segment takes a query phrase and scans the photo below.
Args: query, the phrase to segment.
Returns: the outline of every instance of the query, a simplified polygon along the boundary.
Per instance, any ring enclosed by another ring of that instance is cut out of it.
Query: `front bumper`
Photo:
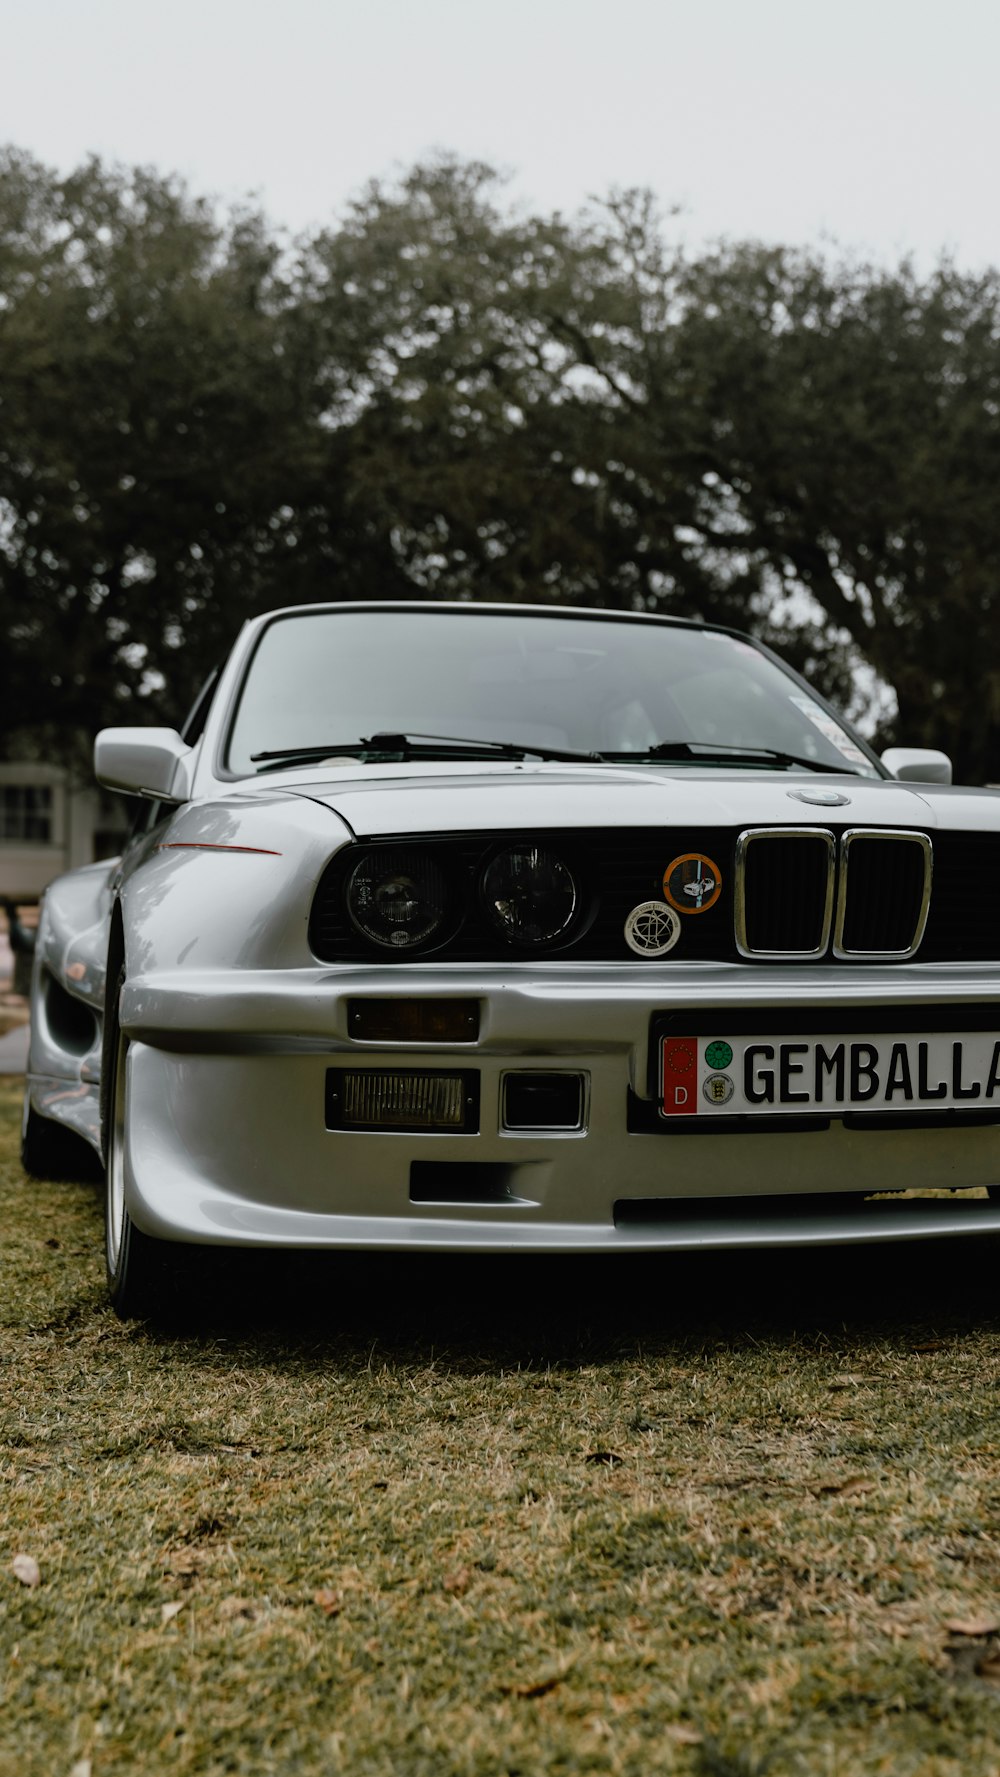
[[[849,1011],[860,1030],[877,1009],[961,1026],[961,1010],[1000,1003],[1000,973],[981,966],[799,967],[715,964],[564,965],[349,967],[135,977],[126,984],[121,1019],[129,1036],[127,1206],[141,1230],[171,1240],[266,1246],[561,1251],[824,1243],[1000,1229],[1000,1204],[968,1197],[968,1190],[1000,1182],[1000,1122],[908,1127],[887,1117],[869,1129],[835,1118],[823,1124],[699,1131],[682,1138],[627,1110],[649,1108],[650,1023],[665,1011],[800,1017],[804,1009]],[[479,1075],[479,1133],[445,1134],[350,1131],[325,1127],[328,1068],[474,1069]],[[392,1045],[358,1041],[349,1034],[348,1000],[422,997],[477,999],[481,1026],[474,1042]],[[586,1116],[581,1130],[513,1131],[501,1127],[504,1074],[532,1069],[578,1071],[586,1080]],[[963,1193],[924,1201],[861,1202],[861,1194],[918,1189]]]

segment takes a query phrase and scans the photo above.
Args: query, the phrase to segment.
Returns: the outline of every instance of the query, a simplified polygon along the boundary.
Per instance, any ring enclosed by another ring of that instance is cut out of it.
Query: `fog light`
[[[348,1001],[348,1030],[352,1038],[387,1043],[474,1042],[479,1035],[479,1003],[472,999],[446,999],[402,998],[398,999],[352,999]]]
[[[479,1125],[479,1073],[393,1070],[329,1070],[327,1075],[326,1124],[331,1129],[375,1131],[477,1133]]]

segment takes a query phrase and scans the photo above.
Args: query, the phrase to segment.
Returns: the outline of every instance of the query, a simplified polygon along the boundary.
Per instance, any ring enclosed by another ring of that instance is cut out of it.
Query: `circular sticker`
[[[725,1041],[718,1040],[709,1043],[706,1047],[705,1054],[705,1060],[708,1066],[714,1070],[723,1070],[731,1064],[733,1057],[732,1047]]]
[[[723,1073],[715,1073],[705,1079],[702,1089],[704,1097],[709,1104],[714,1106],[723,1105],[729,1102],[735,1090],[733,1081],[730,1076]]]
[[[636,954],[647,956],[661,956],[672,950],[678,941],[681,929],[679,921],[675,913],[658,901],[647,901],[635,907],[627,917],[624,928],[625,941]]]
[[[697,852],[676,857],[666,868],[663,878],[663,894],[671,906],[681,913],[698,913],[706,911],[714,905],[720,894],[722,885],[721,872],[713,861]]]

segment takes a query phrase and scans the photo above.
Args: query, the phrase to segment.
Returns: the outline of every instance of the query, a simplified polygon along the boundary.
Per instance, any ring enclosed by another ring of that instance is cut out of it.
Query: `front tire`
[[[133,1224],[125,1202],[125,1162],[127,1131],[127,1069],[128,1039],[120,1026],[119,1005],[125,975],[122,969],[109,1013],[105,1061],[105,1251],[108,1289],[112,1305],[121,1319],[146,1317],[164,1305],[173,1246],[147,1236]]]

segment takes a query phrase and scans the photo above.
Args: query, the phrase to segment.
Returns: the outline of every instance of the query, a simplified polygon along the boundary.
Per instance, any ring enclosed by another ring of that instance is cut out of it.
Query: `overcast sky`
[[[966,268],[1000,261],[997,191],[1000,7],[986,0],[570,0],[169,0],[0,0],[4,70],[0,136],[64,171],[88,154],[182,172],[195,191],[233,200],[255,192],[274,220],[296,230],[328,220],[363,183],[440,148],[493,161],[513,172],[512,194],[539,210],[572,210],[614,185],[646,185],[686,211],[681,231],[694,242],[721,235],[813,244],[825,235],[885,261],[912,250],[925,267],[945,248]]]

